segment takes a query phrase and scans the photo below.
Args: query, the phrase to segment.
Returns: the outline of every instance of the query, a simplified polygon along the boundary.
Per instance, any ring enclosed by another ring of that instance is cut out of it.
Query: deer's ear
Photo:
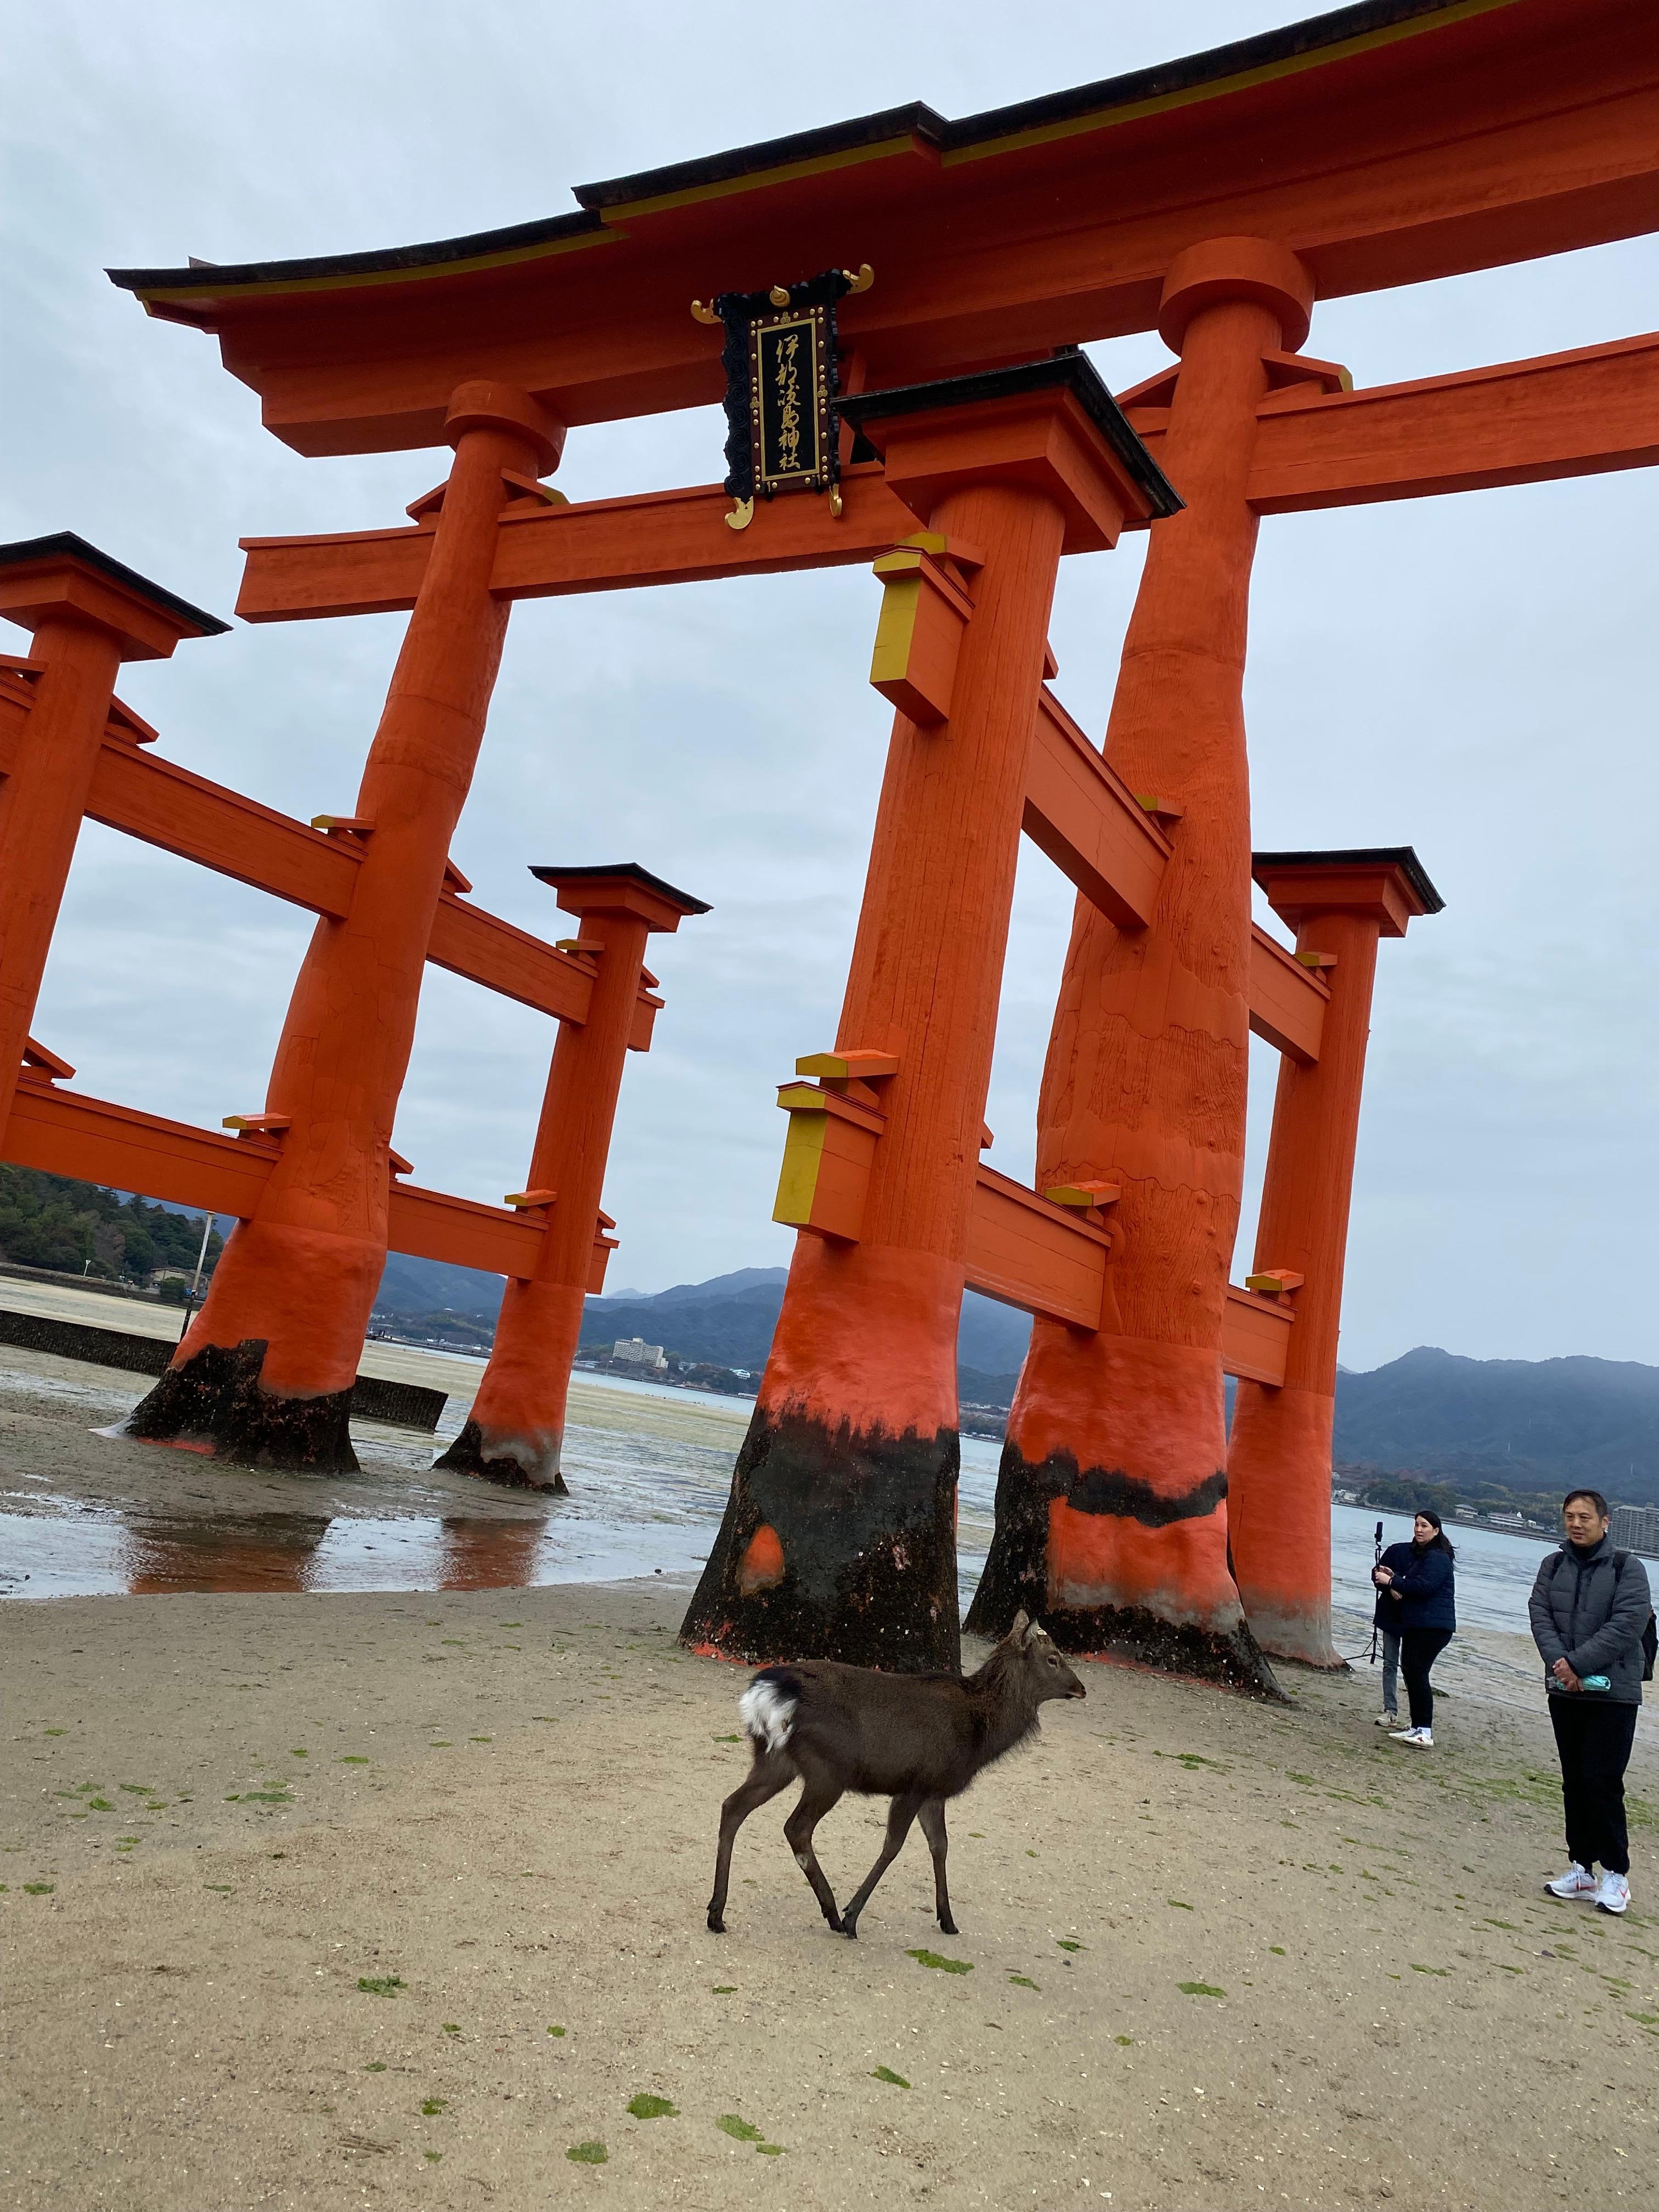
[[[1023,1648],[1028,1639],[1030,1626],[1030,1618],[1023,1608],[1017,1613],[1009,1632],[1009,1639],[1016,1648]]]

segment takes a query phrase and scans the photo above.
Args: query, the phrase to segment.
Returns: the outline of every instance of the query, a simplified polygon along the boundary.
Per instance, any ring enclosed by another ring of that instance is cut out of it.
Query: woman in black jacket
[[[1454,1548],[1444,1535],[1439,1515],[1423,1508],[1415,1515],[1413,1541],[1407,1560],[1401,1565],[1378,1565],[1373,1571],[1372,1581],[1384,1595],[1391,1613],[1397,1607],[1397,1632],[1401,1638],[1401,1670],[1407,1682],[1411,1725],[1393,1733],[1396,1740],[1421,1748],[1432,1747],[1433,1696],[1430,1678],[1432,1665],[1455,1631]]]

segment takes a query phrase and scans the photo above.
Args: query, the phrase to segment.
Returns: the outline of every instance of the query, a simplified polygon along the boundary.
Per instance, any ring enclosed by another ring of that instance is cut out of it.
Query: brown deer
[[[963,1793],[981,1771],[1037,1732],[1039,1705],[1053,1698],[1084,1698],[1087,1692],[1046,1632],[1023,1611],[981,1668],[973,1674],[896,1675],[823,1660],[763,1668],[740,1698],[738,1710],[755,1754],[750,1775],[722,1806],[714,1892],[708,1908],[708,1928],[722,1934],[735,1833],[749,1814],[799,1777],[803,1792],[785,1825],[785,1835],[831,1929],[855,1939],[860,1915],[919,1817],[933,1856],[939,1926],[947,1935],[957,1934],[947,1891],[945,1802]],[[848,1790],[891,1798],[885,1841],[875,1864],[844,1911],[840,1911],[812,1847],[816,1826]]]

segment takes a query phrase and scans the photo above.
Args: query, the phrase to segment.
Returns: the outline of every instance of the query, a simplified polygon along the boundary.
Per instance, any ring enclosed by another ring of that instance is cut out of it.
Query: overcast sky
[[[1009,7],[1005,0],[843,0],[824,10],[613,0],[604,10],[500,0],[286,0],[282,9],[64,0],[12,16],[6,37],[3,537],[71,528],[187,598],[228,615],[240,575],[238,536],[383,526],[441,471],[434,453],[303,461],[260,430],[255,396],[222,371],[212,339],[146,317],[103,267],[268,258],[404,244],[568,210],[570,186],[918,98],[957,115],[1198,50],[1308,13],[1265,0]],[[1264,522],[1247,691],[1259,848],[1414,842],[1448,906],[1382,951],[1350,1249],[1342,1358],[1366,1369],[1422,1343],[1475,1356],[1654,1358],[1655,649],[1653,474],[1635,473]],[[549,937],[563,928],[528,864],[636,859],[714,906],[651,953],[668,1000],[652,1054],[630,1058],[605,1203],[620,1224],[611,1284],[647,1289],[787,1258],[791,1237],[769,1221],[783,1131],[772,1086],[833,1037],[890,718],[865,681],[879,587],[861,569],[521,605],[515,611],[480,769],[453,850],[482,904]],[[202,1124],[258,1106],[309,917],[88,824],[35,1024],[90,1092]],[[238,628],[123,679],[170,757],[301,817],[349,807],[404,619]],[[1659,250],[1647,240],[1317,309],[1309,348],[1374,384],[1559,349],[1652,327]],[[396,1137],[422,1183],[489,1200],[521,1186],[552,1033],[544,1019],[431,969]],[[988,1110],[998,1167],[1029,1176],[1036,1085],[1073,902],[1056,871],[1025,848]],[[1053,629],[1062,698],[1088,730],[1102,731],[1145,539],[1064,564]],[[573,432],[558,481],[576,499],[719,478],[722,418],[699,411]],[[1095,349],[1118,390],[1165,360],[1152,335]],[[1254,1047],[1251,1158],[1259,1176],[1276,1063]],[[718,286],[714,267],[686,270],[687,295]]]

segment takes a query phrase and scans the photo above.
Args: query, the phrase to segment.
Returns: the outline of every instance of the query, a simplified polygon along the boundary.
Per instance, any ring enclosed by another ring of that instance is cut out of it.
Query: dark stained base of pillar
[[[550,1480],[536,1470],[527,1469],[510,1452],[488,1455],[484,1436],[477,1421],[469,1419],[448,1449],[435,1461],[434,1468],[462,1473],[505,1486],[532,1491],[543,1494],[566,1498],[569,1492],[562,1474],[556,1468]]]
[[[1152,1528],[1212,1513],[1225,1494],[1224,1474],[1209,1478],[1185,1498],[1164,1499],[1133,1477],[1093,1469],[1081,1474],[1068,1458],[1058,1457],[1032,1467],[1011,1443],[1004,1449],[996,1495],[995,1528],[986,1565],[964,1625],[969,1633],[1000,1639],[1022,1608],[1041,1623],[1061,1648],[1073,1653],[1109,1653],[1154,1668],[1217,1683],[1281,1702],[1290,1702],[1247,1625],[1222,1632],[1166,1620],[1146,1607],[1060,1607],[1051,1603],[1048,1590],[1048,1551],[1050,1501],[1060,1497],[1080,1510],[1121,1513]]]
[[[960,1671],[960,1644],[955,1540],[955,1496],[959,1465],[958,1437],[954,1429],[927,1437],[857,1433],[794,1414],[778,1419],[757,1408],[739,1456],[721,1528],[681,1630],[684,1644],[759,1662],[818,1656],[896,1672]],[[750,1560],[750,1545],[763,1528],[774,1535],[759,1572]]]
[[[215,1460],[246,1467],[334,1474],[360,1471],[349,1435],[350,1389],[307,1399],[279,1395],[264,1389],[259,1379],[268,1346],[264,1340],[246,1340],[233,1348],[208,1346],[177,1368],[168,1370],[123,1424],[120,1433],[138,1439],[210,1449]]]
[[[1042,1624],[1062,1649],[1074,1653],[1118,1656],[1160,1671],[1212,1682],[1284,1704],[1291,1703],[1244,1623],[1228,1634],[1185,1624],[1171,1624],[1146,1607],[1050,1608],[1041,1614]]]

